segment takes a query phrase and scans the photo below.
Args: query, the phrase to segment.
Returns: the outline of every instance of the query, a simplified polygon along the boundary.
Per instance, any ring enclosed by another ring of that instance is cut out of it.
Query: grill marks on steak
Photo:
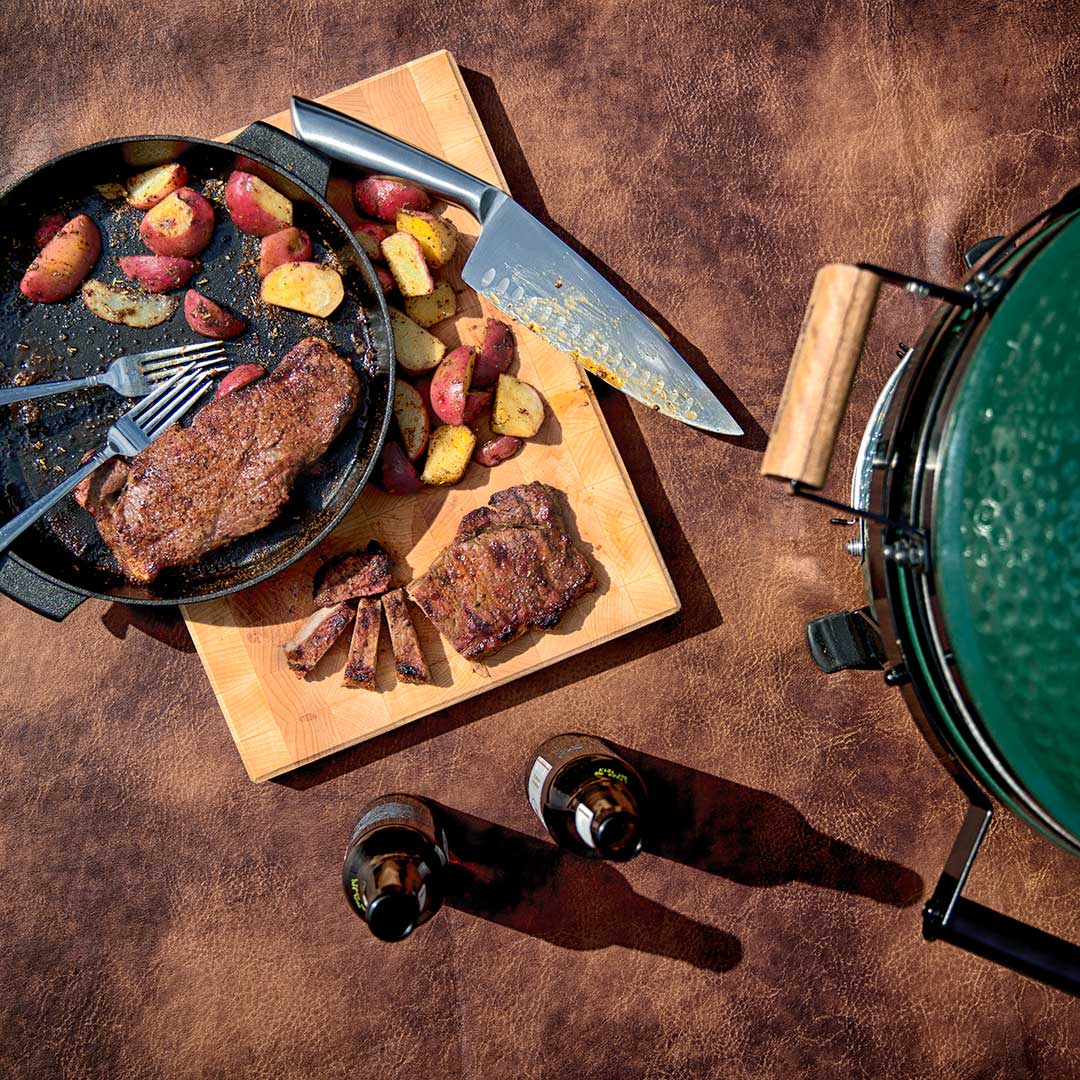
[[[377,541],[371,540],[363,552],[347,553],[333,557],[320,567],[313,578],[313,601],[321,607],[329,606],[347,599],[380,595],[392,587],[392,564],[389,556]]]
[[[391,638],[397,679],[403,683],[421,684],[430,682],[430,675],[413,625],[407,607],[404,590],[399,588],[385,594],[381,600]]]
[[[295,346],[269,376],[210,403],[197,412],[189,428],[174,427],[129,462],[126,480],[118,492],[87,502],[102,535],[130,580],[148,584],[166,567],[188,565],[210,551],[267,525],[279,514],[301,469],[319,459],[352,416],[359,403],[360,385],[351,364],[321,339],[308,337]]]
[[[349,653],[342,684],[349,688],[362,688],[374,692],[378,649],[382,618],[382,610],[379,598],[363,598],[358,601]]]
[[[425,574],[407,587],[409,594],[439,630],[465,658],[478,659],[517,638],[530,627],[548,629],[556,625],[564,612],[582,595],[596,588],[596,580],[584,555],[573,546],[551,488],[537,482],[504,490],[492,496],[488,505],[464,515],[453,541],[436,559]]]

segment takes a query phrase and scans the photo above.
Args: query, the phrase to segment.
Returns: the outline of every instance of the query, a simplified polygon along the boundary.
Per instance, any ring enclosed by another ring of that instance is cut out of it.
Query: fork
[[[0,389],[0,406],[61,393],[104,385],[127,397],[142,397],[151,391],[155,382],[170,376],[191,357],[198,361],[196,368],[209,368],[226,356],[222,342],[213,340],[118,357],[103,373],[76,379]]]
[[[109,429],[104,446],[74,473],[11,520],[0,529],[0,554],[4,551],[30,526],[57,504],[83,480],[105,462],[117,456],[131,456],[146,448],[192,408],[195,403],[212,385],[212,376],[207,370],[197,370],[196,363],[189,363],[130,409]]]

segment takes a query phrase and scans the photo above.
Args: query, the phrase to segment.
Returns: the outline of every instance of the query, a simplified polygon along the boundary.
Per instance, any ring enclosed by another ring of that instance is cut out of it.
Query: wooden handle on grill
[[[817,489],[825,485],[833,450],[878,295],[880,279],[874,272],[846,264],[827,264],[818,271],[797,340],[784,389],[761,468],[761,474],[784,480],[797,480]]]

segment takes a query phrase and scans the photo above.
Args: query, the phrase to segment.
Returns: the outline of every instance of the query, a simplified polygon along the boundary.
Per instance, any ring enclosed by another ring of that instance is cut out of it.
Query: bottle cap
[[[585,793],[580,809],[587,808],[589,838],[585,841],[603,857],[613,861],[626,861],[638,854],[642,846],[642,823],[633,797],[620,785],[605,784]],[[578,821],[579,833],[584,822]]]
[[[374,898],[367,909],[367,920],[370,931],[375,937],[388,942],[398,941],[408,937],[414,929],[421,910],[419,901],[416,894],[395,890],[384,892]]]

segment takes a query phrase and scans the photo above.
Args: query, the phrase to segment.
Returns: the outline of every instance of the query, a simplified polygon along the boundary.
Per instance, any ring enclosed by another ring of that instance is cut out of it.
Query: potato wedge
[[[178,306],[178,300],[166,296],[141,293],[129,288],[112,286],[92,278],[83,285],[81,293],[84,304],[91,313],[107,322],[138,328],[147,328],[161,324],[170,318]]]
[[[403,296],[412,297],[431,294],[435,288],[435,284],[424,258],[420,245],[415,238],[405,233],[395,232],[381,242],[380,248],[388,266]]]
[[[457,245],[458,231],[455,225],[449,220],[424,211],[410,210],[399,210],[395,218],[395,225],[397,230],[413,236],[418,242],[428,265],[433,268],[442,267],[452,259]]]
[[[138,209],[148,210],[170,194],[186,185],[188,181],[188,171],[180,162],[155,167],[137,174],[129,179],[126,184],[126,198],[129,204]]]
[[[443,423],[454,426],[463,425],[468,393],[478,350],[470,346],[461,346],[448,353],[435,372],[431,382],[430,395],[432,411]]]
[[[193,289],[188,289],[184,299],[184,312],[186,320],[193,331],[205,337],[221,340],[227,340],[238,336],[246,327],[246,321],[234,315],[221,306]]]
[[[509,435],[527,438],[535,435],[543,423],[545,414],[545,406],[540,396],[532,386],[512,376],[501,374],[498,380],[492,417],[490,426],[493,433],[500,435]]]
[[[261,365],[255,364],[242,364],[228,372],[217,386],[215,393],[215,399],[219,399],[236,390],[250,384],[267,373]]]
[[[333,313],[344,299],[344,287],[340,273],[332,268],[313,262],[287,262],[272,270],[263,281],[261,289],[262,299],[268,303],[324,318]]]
[[[422,490],[424,485],[415,468],[400,445],[391,439],[384,443],[380,458],[380,476],[382,485],[390,494],[411,494]]]
[[[393,411],[406,455],[412,461],[418,460],[427,444],[430,431],[430,419],[428,411],[418,391],[411,385],[403,380],[398,380],[395,385]]]
[[[63,225],[38,253],[21,279],[20,290],[29,300],[42,303],[49,303],[65,299],[74,293],[90,273],[101,252],[101,239],[97,226],[88,215],[80,214]]]
[[[523,444],[523,440],[517,436],[501,435],[487,441],[476,451],[475,459],[478,463],[486,467],[493,467],[515,455]]]
[[[182,187],[165,198],[149,210],[141,221],[139,231],[142,240],[155,254],[189,258],[203,250],[211,240],[215,225],[214,209],[202,195],[188,187]]]
[[[186,286],[198,268],[198,263],[188,259],[170,256],[146,255],[121,257],[118,261],[121,270],[128,277],[138,282],[143,288],[152,293],[161,293]]]
[[[291,226],[293,222],[293,205],[291,201],[257,176],[237,169],[230,176],[226,185],[225,196],[226,206],[237,228],[243,232],[258,236],[266,236]]]
[[[512,361],[515,340],[509,325],[494,318],[488,318],[486,323],[484,341],[480,351],[473,377],[474,386],[485,387],[494,384],[500,375],[507,371]]]
[[[426,328],[436,324],[454,315],[457,307],[457,299],[453,289],[447,282],[441,281],[436,284],[434,291],[427,296],[405,297],[405,313],[419,325]]]
[[[310,261],[314,250],[311,239],[305,230],[294,227],[290,227],[263,237],[260,244],[260,253],[258,272],[260,278],[265,278],[277,267],[286,263]]]
[[[463,422],[473,428],[486,410],[490,407],[494,394],[493,390],[470,390],[466,399]]]
[[[389,309],[397,362],[407,371],[419,373],[435,368],[442,360],[446,352],[446,345],[441,341],[396,309]]]
[[[360,220],[352,230],[358,242],[370,259],[377,260],[383,259],[380,243],[394,232],[393,227],[380,222]]]
[[[421,477],[423,483],[439,486],[450,485],[460,480],[466,471],[476,443],[476,436],[470,428],[464,426],[444,425],[435,429],[430,438],[428,454]]]
[[[373,175],[358,181],[355,186],[356,203],[365,214],[389,222],[394,222],[398,211],[404,209],[426,210],[430,204],[429,196],[420,188],[402,179],[387,176]]]
[[[191,145],[188,141],[157,139],[134,140],[124,143],[121,150],[122,159],[130,166],[143,169],[173,161],[188,149]]]

